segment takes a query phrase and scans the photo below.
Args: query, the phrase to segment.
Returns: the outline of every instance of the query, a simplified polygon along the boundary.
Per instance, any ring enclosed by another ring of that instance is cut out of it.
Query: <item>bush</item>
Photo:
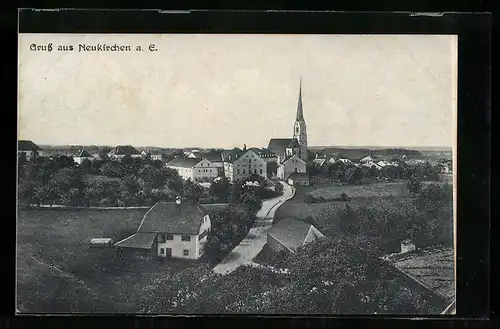
[[[308,194],[307,194],[304,201],[306,202],[304,203],[315,203],[316,201],[316,200],[312,195]]]

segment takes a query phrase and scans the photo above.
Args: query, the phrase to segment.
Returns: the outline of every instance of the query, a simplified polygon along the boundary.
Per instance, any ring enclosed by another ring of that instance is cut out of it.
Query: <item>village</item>
[[[393,311],[451,313],[454,307],[453,225],[452,208],[452,164],[450,155],[434,154],[429,155],[413,149],[348,149],[334,148],[314,149],[309,146],[300,84],[295,120],[291,120],[291,137],[271,137],[265,146],[248,146],[242,141],[241,146],[230,149],[182,148],[169,149],[123,145],[111,147],[76,146],[64,149],[39,146],[32,141],[20,140],[18,144],[19,182],[19,256],[21,265],[30,266],[36,263],[46,279],[57,272],[70,291],[80,284],[91,301],[102,299],[103,292],[88,282],[106,280],[110,265],[117,280],[129,281],[122,289],[144,291],[140,298],[121,289],[124,310],[155,313],[242,312],[294,312],[298,307],[305,312],[363,312],[380,313]],[[22,296],[18,299],[18,309],[43,310],[43,303],[64,306],[70,293],[57,284],[59,296],[54,293],[41,304]],[[88,306],[93,311],[120,308],[109,301],[109,305],[66,305],[72,312]],[[226,287],[244,286],[242,291],[228,297]],[[309,309],[293,299],[294,294],[309,302]],[[30,280],[24,272],[21,282],[29,290]],[[31,235],[20,229],[32,226],[37,227]],[[79,241],[68,241],[77,229]],[[168,275],[161,276],[163,266],[168,266]],[[355,300],[352,305],[344,305],[346,299]],[[50,250],[59,250],[62,254],[49,254]],[[151,266],[156,272],[146,273]],[[94,265],[85,270],[89,261]]]

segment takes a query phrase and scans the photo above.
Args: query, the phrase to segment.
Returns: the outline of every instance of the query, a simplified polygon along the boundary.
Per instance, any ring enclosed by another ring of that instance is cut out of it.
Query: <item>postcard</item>
[[[16,281],[16,310],[18,314],[103,313],[172,314],[318,314],[414,315],[455,314],[455,294],[457,35],[227,34],[19,34],[18,179]]]

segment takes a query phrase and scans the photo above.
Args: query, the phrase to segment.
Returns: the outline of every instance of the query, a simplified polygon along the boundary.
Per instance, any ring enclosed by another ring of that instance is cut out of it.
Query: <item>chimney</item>
[[[416,248],[414,242],[410,240],[403,240],[401,243],[401,254],[406,253],[412,251],[414,251]]]
[[[247,149],[246,144],[244,144],[243,149],[243,151],[246,151],[246,147]]]

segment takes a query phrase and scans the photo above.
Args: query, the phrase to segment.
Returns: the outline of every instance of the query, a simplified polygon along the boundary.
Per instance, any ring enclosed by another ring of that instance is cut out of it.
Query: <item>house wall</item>
[[[18,151],[18,156],[20,156],[23,152],[25,156],[27,161],[29,161],[33,158],[35,158],[38,154],[38,152],[33,151],[28,151],[30,150],[26,151]]]
[[[270,248],[274,251],[276,252],[280,252],[288,249],[286,248],[273,237],[272,235],[268,234],[267,235],[267,243]]]
[[[151,156],[151,160],[156,161],[156,160],[160,160],[161,162],[162,158],[162,155],[160,154],[152,154]]]
[[[205,232],[207,232],[207,233],[204,237],[200,238],[198,238],[197,251],[197,256],[198,258],[202,256],[204,252],[204,248],[208,238],[208,234],[210,233],[211,227],[211,220],[208,214],[204,216],[204,221],[200,227],[198,237]]]
[[[178,172],[179,176],[186,180],[189,179],[190,179],[194,181],[194,173],[193,168],[184,167],[170,166],[166,166],[169,168],[174,169]]]
[[[267,164],[265,161],[252,151],[247,151],[247,152],[235,161],[234,161],[232,165],[233,175],[233,180],[240,180],[245,178],[251,175],[251,174],[255,174],[265,178],[267,178]]]
[[[127,155],[108,155],[110,159],[114,160],[118,160],[119,161],[124,157]],[[133,158],[140,158],[143,156],[140,154],[136,154],[132,155],[129,155]]]
[[[298,157],[294,156],[278,167],[278,173],[277,171],[278,177],[279,179],[283,180],[287,179],[290,175],[291,174],[295,172],[305,173],[306,171],[306,164],[301,160]]]
[[[199,234],[197,235],[188,235],[191,237],[191,241],[182,241],[182,234],[173,234],[173,240],[166,240],[162,243],[158,242],[156,254],[161,257],[166,257],[166,250],[164,254],[160,253],[162,248],[168,248],[172,249],[172,254],[170,255],[174,258],[193,259],[198,259],[202,255],[203,251],[203,247],[207,240],[207,236],[206,236],[199,240],[197,236],[201,234],[206,231],[210,231],[211,223],[209,215],[205,215],[203,223],[200,226]],[[184,250],[188,250],[188,254],[186,257],[184,254]],[[168,231],[161,234],[167,235]],[[202,252],[200,253],[200,248]]]
[[[90,160],[88,161],[92,161],[95,159],[92,157],[74,157],[73,159],[75,163],[79,164],[79,165],[86,159]]]
[[[202,160],[194,166],[193,171],[194,180],[211,179],[215,179],[218,175],[218,169],[209,161],[205,159],[203,160]]]

